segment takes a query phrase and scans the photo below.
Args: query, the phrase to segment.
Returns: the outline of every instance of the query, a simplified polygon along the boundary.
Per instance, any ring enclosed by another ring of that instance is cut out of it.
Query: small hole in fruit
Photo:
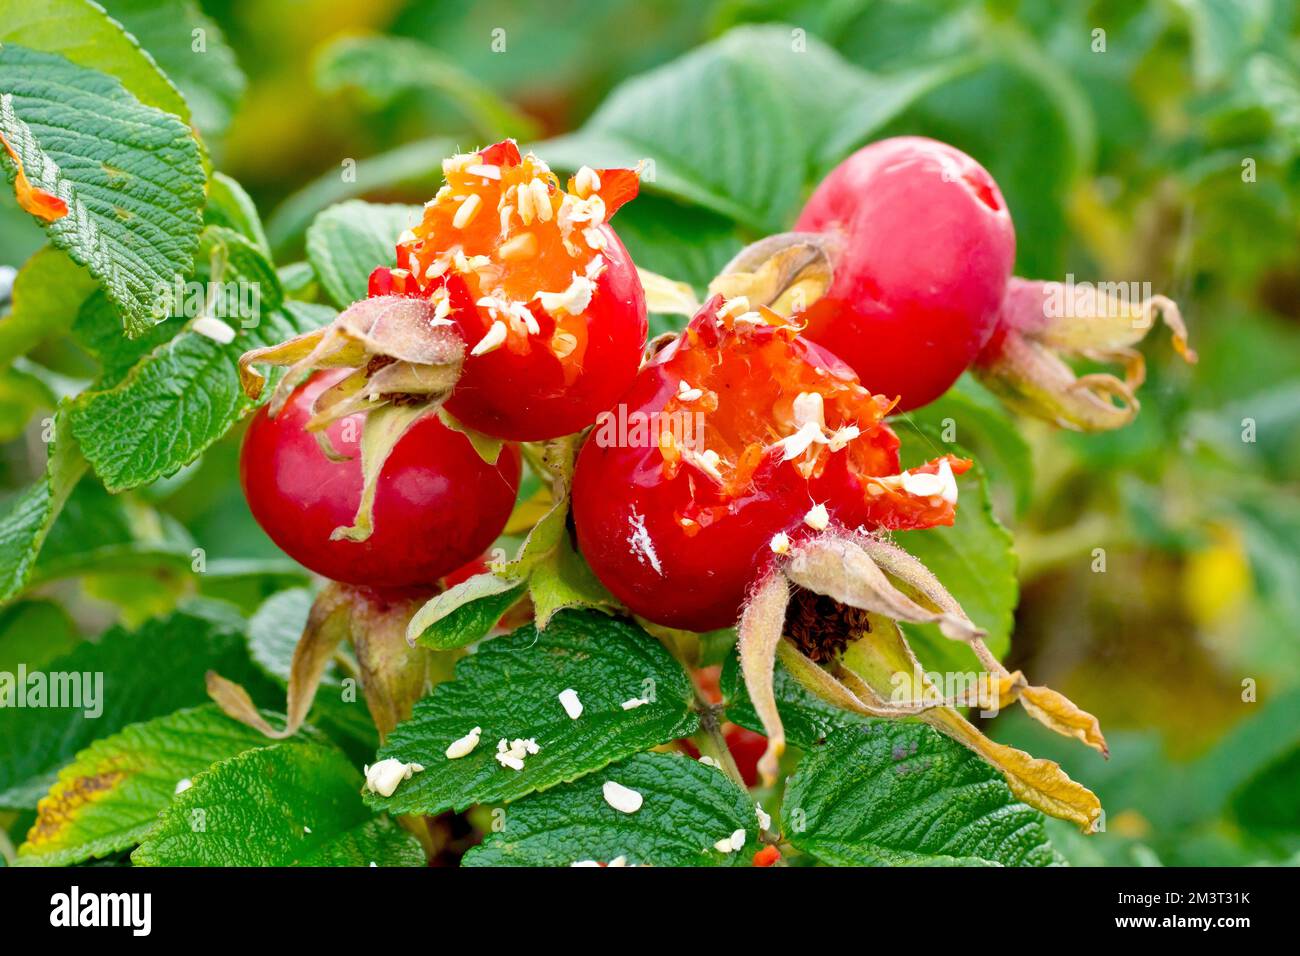
[[[963,174],[961,178],[979,200],[994,212],[1001,211],[1002,207],[1000,200],[992,183],[985,178],[975,173],[969,172]]]

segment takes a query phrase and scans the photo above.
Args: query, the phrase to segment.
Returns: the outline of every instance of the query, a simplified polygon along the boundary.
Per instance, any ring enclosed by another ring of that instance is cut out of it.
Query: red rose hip
[[[364,417],[361,413],[332,422],[325,431],[334,449],[348,460],[332,461],[305,426],[317,395],[350,373],[348,368],[317,374],[295,392],[274,419],[264,406],[254,417],[243,442],[240,467],[241,481],[250,509],[259,524],[282,550],[309,569],[336,581],[388,590],[428,586],[481,554],[503,530],[515,502],[522,467],[517,447],[505,445],[495,465],[484,462],[465,436],[448,428],[431,413],[420,419],[396,442],[380,473],[373,509],[373,532],[364,542],[333,538],[335,530],[352,524],[360,501],[363,485],[359,445]]]
[[[805,335],[833,352],[851,366],[869,391],[899,400],[897,410],[904,411],[927,404],[947,390],[970,364],[991,336],[1014,261],[1015,237],[1011,216],[995,181],[979,163],[953,146],[920,137],[897,137],[868,145],[847,158],[820,183],[797,220],[795,232],[823,234],[831,251],[833,278],[826,294],[807,307]]]

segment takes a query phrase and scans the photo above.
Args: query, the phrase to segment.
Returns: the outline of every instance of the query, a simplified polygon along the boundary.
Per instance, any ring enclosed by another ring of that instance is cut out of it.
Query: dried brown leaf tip
[[[836,707],[869,717],[917,717],[958,741],[998,768],[1018,798],[1050,815],[1069,820],[1089,832],[1100,817],[1100,802],[1087,788],[1070,779],[1058,765],[992,741],[962,717],[957,708],[973,706],[992,711],[1019,700],[1031,716],[1053,730],[1108,753],[1097,720],[1055,690],[1029,686],[1020,672],[1008,672],[983,642],[983,634],[930,571],[908,553],[877,537],[831,531],[802,543],[788,554],[753,592],[739,624],[739,656],[749,695],[769,739],[769,747],[758,768],[767,783],[774,783],[785,738],[773,688],[773,670],[777,658],[808,691]],[[897,623],[935,623],[948,638],[968,644],[987,670],[976,693],[947,698],[929,681]]]
[[[1140,410],[1136,392],[1145,380],[1145,361],[1135,347],[1161,319],[1172,332],[1174,349],[1190,364],[1196,361],[1178,306],[1169,298],[1131,287],[1136,283],[1060,283],[1011,278],[996,332],[977,360],[974,370],[978,378],[1012,407],[1066,428],[1082,431],[1108,431],[1130,423]],[[1064,358],[1080,358],[1123,366],[1123,379],[1105,372],[1076,376]]]

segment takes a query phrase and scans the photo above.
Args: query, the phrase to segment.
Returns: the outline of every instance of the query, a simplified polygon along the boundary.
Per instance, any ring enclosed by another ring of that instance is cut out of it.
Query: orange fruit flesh
[[[794,406],[800,395],[820,395],[824,419],[823,435],[831,435],[843,427],[856,426],[860,437],[848,439],[840,450],[832,452],[826,443],[813,443],[789,460],[806,480],[820,476],[833,455],[848,455],[848,470],[857,475],[888,474],[895,467],[891,455],[878,444],[880,424],[893,403],[866,391],[848,371],[826,367],[796,336],[799,327],[781,322],[775,314],[763,309],[765,324],[719,319],[723,326],[692,323],[671,365],[685,383],[665,407],[665,413],[680,415],[703,413],[703,447],[717,454],[716,469],[721,476],[724,496],[733,497],[746,493],[757,469],[772,446],[801,430]],[[667,477],[675,476],[685,456],[665,431],[668,448],[661,442]]]

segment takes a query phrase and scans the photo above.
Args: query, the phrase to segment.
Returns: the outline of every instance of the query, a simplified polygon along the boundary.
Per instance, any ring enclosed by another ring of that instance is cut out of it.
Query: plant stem
[[[696,698],[701,718],[701,725],[704,735],[700,740],[700,750],[716,760],[728,777],[744,791],[748,792],[748,788],[743,779],[723,735],[719,715],[720,709],[704,701],[697,692]]]

